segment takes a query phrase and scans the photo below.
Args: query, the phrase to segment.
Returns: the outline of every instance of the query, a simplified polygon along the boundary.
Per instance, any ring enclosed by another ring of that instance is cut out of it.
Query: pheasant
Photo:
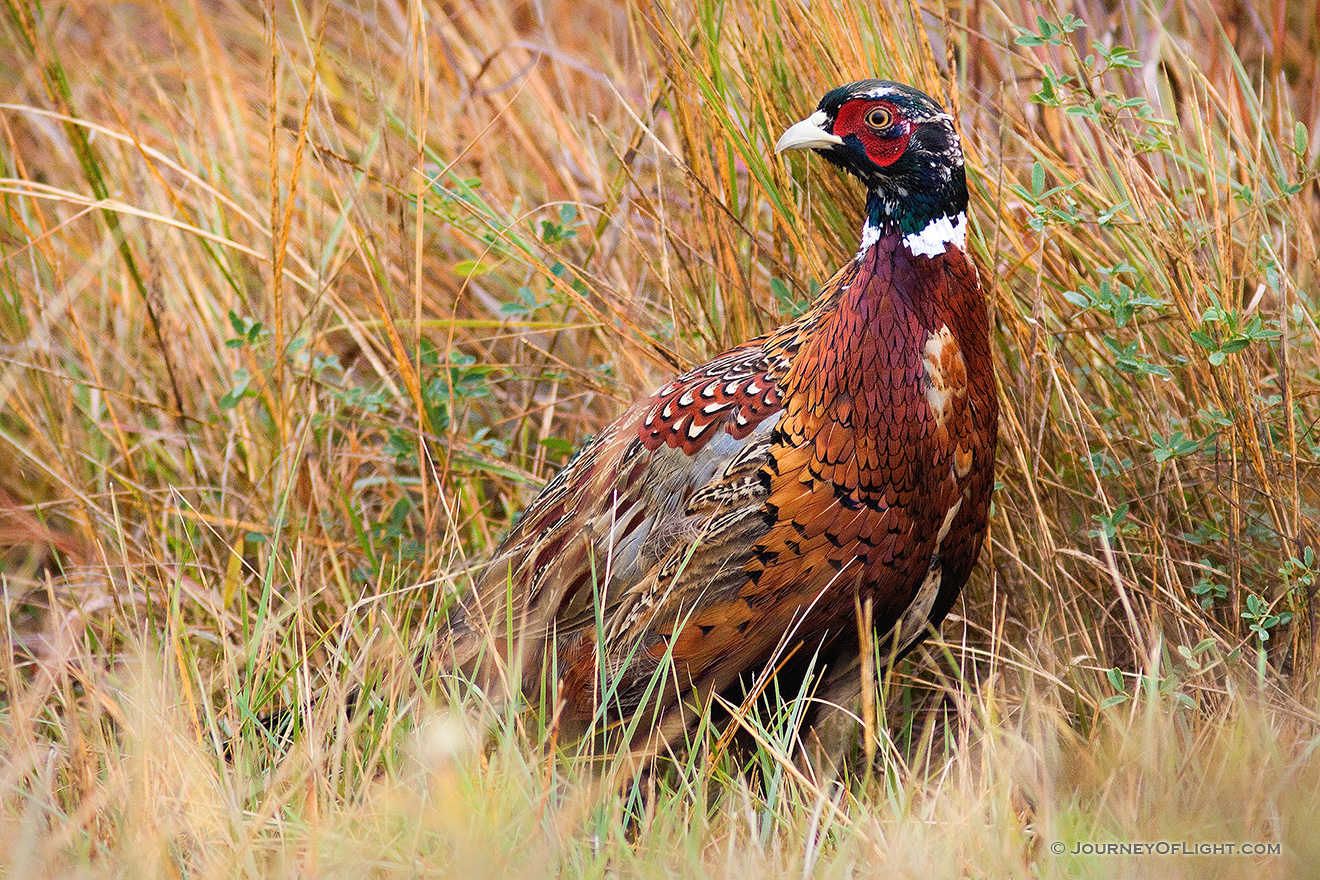
[[[735,700],[772,674],[850,676],[860,689],[856,663],[861,646],[875,641],[892,660],[904,655],[944,618],[976,563],[986,533],[996,448],[998,414],[985,299],[965,247],[968,200],[960,141],[949,115],[925,93],[893,82],[867,79],[828,91],[812,114],[786,130],[774,150],[813,149],[866,186],[865,218],[858,253],[826,283],[803,316],[679,376],[633,406],[588,444],[546,485],[499,547],[453,613],[451,659],[491,694],[542,700],[560,722],[633,721],[630,748],[654,754],[690,727],[713,696],[735,691]],[[857,610],[869,607],[875,633],[862,636]]]

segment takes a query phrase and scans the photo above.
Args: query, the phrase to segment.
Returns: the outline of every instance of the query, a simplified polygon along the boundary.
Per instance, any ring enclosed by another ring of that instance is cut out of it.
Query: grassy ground
[[[1306,3],[1008,4],[677,3],[276,4],[268,17],[239,3],[13,3],[0,12],[0,572],[8,649],[0,654],[0,868],[6,876],[492,876],[1279,877],[1320,875],[1320,657],[1315,598],[1320,497],[1320,253],[1320,23]],[[575,445],[664,376],[783,320],[856,248],[861,194],[817,159],[772,157],[771,144],[831,86],[871,74],[913,82],[956,108],[967,146],[975,216],[970,240],[991,300],[1004,415],[991,546],[938,643],[886,676],[844,786],[801,775],[784,724],[758,718],[758,745],[730,755],[713,732],[682,759],[631,788],[569,754],[549,754],[538,718],[499,717],[489,733],[446,704],[440,669],[411,662],[443,629],[444,609],[512,517]],[[1083,844],[1266,844],[1261,854],[1084,854]],[[291,747],[264,737],[253,715],[287,704],[305,707],[305,728]],[[344,695],[363,683],[371,710],[344,721]]]

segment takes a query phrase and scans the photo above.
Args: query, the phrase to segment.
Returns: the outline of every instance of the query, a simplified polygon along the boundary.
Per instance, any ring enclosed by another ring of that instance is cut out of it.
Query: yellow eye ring
[[[875,130],[882,130],[889,127],[893,121],[892,113],[885,107],[877,106],[868,111],[865,117],[865,121],[868,126]]]

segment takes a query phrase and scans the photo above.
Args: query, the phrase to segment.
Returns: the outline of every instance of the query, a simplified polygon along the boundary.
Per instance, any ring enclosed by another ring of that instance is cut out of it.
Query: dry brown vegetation
[[[0,658],[0,863],[6,876],[959,876],[1309,876],[1320,862],[1320,639],[1316,639],[1320,480],[1320,186],[1320,19],[1305,2],[913,4],[596,2],[288,5],[10,2],[0,14],[0,574],[8,648]],[[860,193],[820,161],[773,158],[770,145],[831,86],[874,74],[914,83],[956,108],[967,146],[975,219],[971,240],[992,304],[1004,415],[991,548],[939,642],[883,678],[880,705],[846,786],[800,776],[784,719],[750,719],[760,746],[736,758],[699,746],[634,789],[568,755],[549,755],[536,717],[504,717],[480,734],[412,657],[443,632],[445,607],[517,511],[574,446],[666,374],[776,324],[856,249]],[[1051,842],[1278,843],[1267,855],[1053,855]],[[303,706],[304,726],[292,745],[270,741],[253,717],[278,705]],[[345,720],[344,694],[362,683],[370,709]]]

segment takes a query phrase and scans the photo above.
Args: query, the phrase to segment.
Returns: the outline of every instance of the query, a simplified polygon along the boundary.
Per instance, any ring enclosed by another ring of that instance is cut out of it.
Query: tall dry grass
[[[9,875],[897,876],[1309,876],[1319,863],[1316,603],[1320,362],[1316,351],[1320,24],[1304,3],[1018,4],[662,3],[210,5],[161,2],[153,5],[10,3],[0,17],[0,340],[0,575],[9,648],[0,659],[0,861]],[[795,730],[773,715],[749,719],[756,745],[736,755],[714,749],[718,731],[636,788],[546,748],[536,717],[498,717],[489,735],[444,706],[443,670],[412,660],[442,633],[445,607],[515,513],[576,444],[668,373],[783,321],[857,246],[859,193],[819,161],[773,158],[773,140],[831,85],[872,74],[915,83],[955,108],[966,143],[975,215],[971,243],[992,303],[1004,417],[991,547],[938,643],[884,678],[868,738],[843,787],[803,775],[793,760]],[[1280,845],[1263,855],[1054,855],[1051,843],[1161,841]],[[253,717],[281,704],[302,707],[302,729],[292,746],[271,740]],[[345,695],[362,684],[368,709],[345,717]]]

